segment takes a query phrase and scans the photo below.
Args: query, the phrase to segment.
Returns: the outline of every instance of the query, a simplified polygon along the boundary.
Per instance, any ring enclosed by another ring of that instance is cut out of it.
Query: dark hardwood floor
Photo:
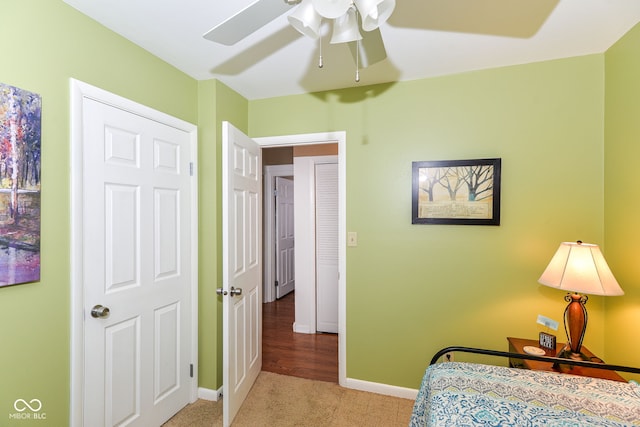
[[[280,299],[270,303],[263,304],[263,361],[262,370],[287,375],[311,379],[338,383],[338,334],[302,334],[293,332],[293,324],[295,316],[295,291]]]

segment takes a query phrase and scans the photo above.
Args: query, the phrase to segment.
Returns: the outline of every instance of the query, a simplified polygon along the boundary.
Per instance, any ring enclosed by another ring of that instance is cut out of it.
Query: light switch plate
[[[353,232],[353,231],[347,233],[347,246],[352,247],[356,247],[358,243],[357,242],[357,232]]]

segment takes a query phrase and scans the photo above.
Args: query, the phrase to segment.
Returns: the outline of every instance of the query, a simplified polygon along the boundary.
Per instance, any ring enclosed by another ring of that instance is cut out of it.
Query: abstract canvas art
[[[5,286],[40,281],[40,226],[41,150],[41,111],[42,103],[40,95],[12,86],[0,83],[0,286]]]

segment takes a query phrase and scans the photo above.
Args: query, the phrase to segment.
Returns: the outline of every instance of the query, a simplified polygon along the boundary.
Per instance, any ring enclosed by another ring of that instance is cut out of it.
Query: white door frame
[[[276,136],[270,137],[252,138],[263,148],[283,146],[310,145],[332,143],[338,143],[339,206],[338,233],[339,244],[338,251],[339,256],[338,307],[338,362],[339,384],[344,387],[347,383],[346,372],[346,279],[347,275],[346,266],[346,131],[340,131],[333,132]]]
[[[275,264],[275,247],[276,239],[274,210],[275,212],[275,201],[273,196],[275,189],[275,177],[293,176],[293,164],[287,165],[272,165],[264,167],[264,181],[263,185],[264,189],[264,207],[263,211],[264,219],[264,249],[263,302],[266,303],[272,302],[276,299],[275,284],[276,273],[274,268]]]
[[[81,427],[83,422],[84,344],[83,270],[82,256],[83,252],[82,207],[83,179],[82,168],[83,157],[82,146],[82,134],[83,102],[85,98],[92,99],[184,131],[190,134],[190,155],[194,165],[194,173],[196,177],[197,163],[197,126],[75,79],[70,79],[71,121],[71,220],[70,224],[71,234],[71,311],[70,320],[71,338],[70,361],[71,385],[70,408],[70,425]],[[198,197],[197,179],[193,179],[191,186],[191,249],[191,331],[191,341],[190,358],[194,367],[193,377],[190,386],[190,400],[195,401],[197,397],[198,315]]]

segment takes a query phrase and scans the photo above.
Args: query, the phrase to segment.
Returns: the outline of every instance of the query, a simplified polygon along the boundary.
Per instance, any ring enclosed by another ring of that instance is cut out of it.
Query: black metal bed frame
[[[484,349],[474,348],[468,347],[452,346],[441,349],[435,354],[431,360],[430,365],[435,364],[439,358],[450,352],[458,352],[478,354],[493,356],[532,360],[546,362],[550,362],[555,364],[570,365],[625,372],[640,374],[640,368],[629,367],[625,366],[579,360],[561,358],[555,357],[531,355]]]

